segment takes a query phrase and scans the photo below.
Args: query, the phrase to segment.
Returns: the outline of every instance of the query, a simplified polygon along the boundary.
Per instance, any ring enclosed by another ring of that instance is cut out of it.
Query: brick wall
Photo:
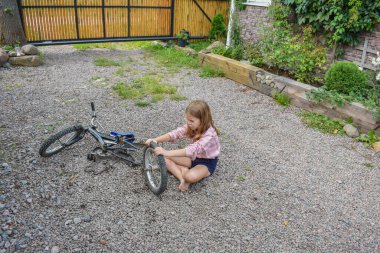
[[[242,30],[242,37],[245,42],[254,42],[259,40],[260,30],[265,27],[269,27],[268,9],[267,7],[253,6],[247,6],[246,10],[239,12],[239,19]],[[378,24],[375,31],[370,33],[363,33],[360,37],[360,42],[357,47],[363,47],[364,45],[365,37],[368,37],[368,49],[376,51],[380,51],[380,24]],[[345,51],[344,60],[360,63],[361,61],[363,51],[352,47],[347,46],[343,48]],[[367,52],[366,57],[365,63],[370,66],[372,66],[371,63],[372,58],[376,54],[372,52]]]

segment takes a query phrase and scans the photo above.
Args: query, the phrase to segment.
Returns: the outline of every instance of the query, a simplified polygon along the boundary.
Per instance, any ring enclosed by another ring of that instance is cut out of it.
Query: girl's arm
[[[186,125],[179,127],[175,130],[172,131],[168,133],[157,137],[152,139],[148,139],[145,143],[145,145],[149,146],[151,141],[155,141],[158,143],[172,141],[183,138],[185,134],[186,130]]]
[[[163,135],[162,135],[152,139],[148,139],[145,143],[148,147],[150,145],[151,141],[154,141],[158,143],[165,142],[171,141],[170,140],[171,138],[169,134],[168,133]]]

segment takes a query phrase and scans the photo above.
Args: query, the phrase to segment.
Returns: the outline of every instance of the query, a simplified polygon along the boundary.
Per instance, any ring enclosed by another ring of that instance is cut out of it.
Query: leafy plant
[[[8,52],[11,51],[15,50],[17,47],[20,47],[20,42],[17,42],[13,45],[7,45],[9,44],[2,46],[2,50],[3,49]]]
[[[281,2],[291,7],[297,15],[298,24],[302,25],[309,24],[316,30],[324,34],[328,38],[330,45],[336,45],[339,43],[344,43],[352,45],[356,44],[358,41],[358,36],[361,32],[374,30],[376,25],[380,22],[379,7],[380,9],[380,1],[366,0],[353,0],[345,1],[341,0],[335,1],[323,1],[323,2],[312,0],[282,0]]]
[[[290,105],[290,97],[283,93],[282,93],[275,91],[276,92],[272,92],[272,96],[278,105],[281,105],[287,107]]]
[[[247,60],[253,65],[258,67],[262,67],[263,66],[265,61],[264,62],[263,56],[261,52],[259,43],[255,43],[251,44],[246,43],[243,47],[244,48],[243,59]]]
[[[178,33],[176,36],[178,39],[187,40],[189,36],[188,35],[187,33]]]
[[[335,62],[327,72],[325,76],[324,84],[327,90],[336,91],[343,94],[349,95],[350,93],[363,94],[368,87],[368,78],[366,74],[359,70],[359,69],[354,63],[348,62]]]
[[[244,57],[243,56],[244,51],[242,46],[240,45],[239,45],[235,47],[217,47],[212,50],[213,53],[221,55],[232,59],[240,60]]]
[[[340,92],[334,91],[330,91],[325,88],[327,87],[320,87],[322,88],[312,90],[306,94],[309,99],[313,101],[321,103],[322,102],[327,102],[331,104],[336,106],[341,107],[345,105],[345,103],[353,101],[352,97],[345,95],[338,93]]]
[[[257,62],[261,65],[263,61],[269,68],[279,71],[286,71],[294,78],[299,81],[313,84],[321,82],[320,74],[325,70],[324,66],[327,60],[326,55],[326,49],[315,40],[313,29],[309,26],[305,26],[298,30],[293,27],[288,21],[288,17],[291,12],[290,8],[281,4],[275,0],[269,8],[269,15],[272,19],[272,26],[261,31],[261,39],[256,46],[260,53],[260,57]],[[255,63],[255,59],[253,59],[252,63]]]
[[[246,3],[246,0],[235,0],[235,5],[237,9],[237,10],[242,11],[246,9],[246,5],[243,3]]]
[[[361,141],[359,142],[364,142],[365,146],[370,146],[379,141],[380,141],[379,135],[378,137],[373,129],[368,132],[368,134],[363,134],[356,138],[356,140]]]
[[[209,32],[209,36],[208,36],[210,40],[217,40],[224,41],[226,37],[227,33],[227,31],[226,26],[224,22],[224,18],[222,14],[217,14],[212,18],[211,28]]]
[[[235,12],[232,18],[231,38],[231,45],[229,46],[235,47],[239,46],[242,44],[241,33],[241,28],[239,25],[239,13],[237,12]]]
[[[345,131],[344,132],[343,128],[346,122],[333,120],[326,116],[321,114],[310,112],[302,112],[298,114],[301,118],[302,122],[303,122],[310,127],[318,130],[323,133],[335,134],[339,133],[340,135],[344,135]]]

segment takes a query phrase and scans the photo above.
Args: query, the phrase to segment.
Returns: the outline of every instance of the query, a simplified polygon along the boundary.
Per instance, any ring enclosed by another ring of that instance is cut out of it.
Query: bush
[[[325,76],[325,80],[324,84],[327,90],[336,91],[340,93],[349,95],[353,93],[356,94],[364,94],[368,86],[368,79],[367,75],[358,68],[354,63],[348,62],[335,62],[328,71]]]
[[[264,64],[264,60],[262,54],[260,50],[260,45],[257,43],[253,44],[245,44],[244,47],[243,59],[246,60],[247,60],[253,65],[258,67],[262,67]]]
[[[222,14],[218,14],[213,17],[213,18],[210,31],[209,32],[209,39],[213,40],[215,39],[220,41],[225,39],[226,37],[227,31],[226,26],[224,22],[224,19]]]

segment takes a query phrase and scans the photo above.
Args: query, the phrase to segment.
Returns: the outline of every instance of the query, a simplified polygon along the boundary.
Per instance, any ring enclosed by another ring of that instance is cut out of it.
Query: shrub
[[[325,80],[324,84],[327,90],[336,91],[340,93],[349,95],[353,93],[358,94],[363,94],[368,87],[368,78],[366,74],[361,71],[354,63],[348,62],[335,62],[328,71],[325,76]]]
[[[262,67],[264,64],[264,60],[262,54],[260,50],[260,45],[257,43],[253,43],[255,44],[244,44],[244,48],[243,59],[247,60],[253,65],[258,67]]]
[[[213,18],[210,31],[209,32],[209,39],[214,40],[214,39],[219,40],[224,40],[226,37],[227,31],[226,26],[224,22],[224,19],[222,14],[218,14],[213,17]]]

